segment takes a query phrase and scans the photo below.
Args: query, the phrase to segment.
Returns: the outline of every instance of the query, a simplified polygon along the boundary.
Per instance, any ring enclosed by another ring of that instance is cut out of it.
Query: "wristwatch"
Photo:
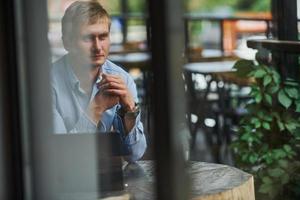
[[[135,102],[135,106],[133,110],[134,111],[127,111],[122,107],[117,111],[118,115],[123,118],[125,117],[128,118],[133,118],[133,119],[137,117],[139,115],[140,111],[140,106],[136,103]]]

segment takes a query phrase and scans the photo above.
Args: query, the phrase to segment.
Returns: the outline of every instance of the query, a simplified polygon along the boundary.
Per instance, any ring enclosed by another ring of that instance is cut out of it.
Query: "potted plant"
[[[250,100],[246,107],[247,113],[240,121],[236,139],[232,145],[235,155],[237,166],[246,171],[253,174],[255,179],[256,199],[299,199],[300,195],[300,128],[300,119],[299,115],[300,111],[300,93],[299,84],[295,80],[289,79],[283,80],[275,68],[247,60],[239,60],[235,65],[238,76],[245,77],[253,77],[256,81],[251,85]]]

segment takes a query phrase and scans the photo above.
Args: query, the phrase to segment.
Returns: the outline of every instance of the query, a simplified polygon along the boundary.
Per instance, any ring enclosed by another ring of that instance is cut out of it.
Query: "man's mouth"
[[[93,57],[91,58],[97,58],[104,57],[104,55],[100,54],[95,54],[91,56]]]

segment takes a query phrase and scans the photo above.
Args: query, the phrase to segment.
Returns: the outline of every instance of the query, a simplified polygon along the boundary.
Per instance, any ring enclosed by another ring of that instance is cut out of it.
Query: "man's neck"
[[[70,60],[72,68],[75,74],[80,82],[80,86],[85,92],[90,93],[92,89],[92,86],[96,79],[98,75],[100,66],[94,66],[86,64],[82,64],[81,62],[77,62],[76,60],[71,58]]]

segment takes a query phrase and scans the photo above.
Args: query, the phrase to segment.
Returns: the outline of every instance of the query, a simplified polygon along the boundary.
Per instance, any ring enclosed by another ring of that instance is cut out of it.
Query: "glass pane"
[[[256,199],[260,200],[299,199],[299,185],[300,91],[299,81],[284,76],[289,57],[263,49],[253,50],[246,48],[247,39],[271,37],[272,21],[270,11],[270,0],[215,0],[171,0],[151,1],[107,0],[100,1],[48,0],[48,24],[44,1],[29,1],[37,3],[28,6],[15,0],[16,6],[12,12],[15,23],[14,41],[6,54],[19,60],[14,61],[17,67],[9,73],[8,80],[14,81],[20,91],[16,96],[16,113],[10,113],[11,117],[16,117],[22,133],[13,135],[16,139],[11,148],[23,154],[10,164],[14,172],[21,164],[24,170],[13,179],[24,179],[24,188],[26,199],[101,199],[105,197],[112,199],[155,199],[157,194],[168,194],[173,197],[164,199],[185,199],[187,192],[192,199],[205,198],[218,199],[222,196],[227,199]],[[148,28],[143,15],[148,10],[147,2],[163,13],[152,10],[151,16],[162,17],[161,21],[149,20],[152,26]],[[0,113],[0,129],[13,123]],[[3,144],[0,148],[0,160],[10,156],[9,151],[3,151]],[[110,21],[104,10],[97,2],[101,2],[113,17],[109,28]],[[144,47],[150,34],[152,54]],[[0,191],[6,182],[15,183],[6,179],[0,183]],[[182,16],[180,1],[184,6],[186,15]],[[2,92],[0,98],[0,109],[4,107]],[[52,54],[48,56],[47,36]],[[0,163],[0,176],[6,174]],[[191,176],[189,181],[185,179],[186,172]],[[154,146],[157,151],[154,158],[152,150]],[[1,133],[1,138],[6,137],[8,133]],[[11,89],[2,84],[1,89]],[[156,30],[148,35],[147,30]],[[275,62],[279,58],[285,62]]]
[[[299,154],[297,142],[299,127],[293,126],[299,123],[299,114],[293,100],[286,94],[290,100],[288,104],[282,98],[286,89],[291,87],[299,94],[299,75],[297,80],[287,78],[284,72],[289,71],[289,66],[299,69],[299,62],[291,62],[300,57],[289,52],[293,42],[285,47],[278,48],[281,41],[273,41],[271,47],[262,41],[252,42],[251,49],[247,48],[247,40],[252,39],[273,39],[271,31],[273,25],[271,13],[271,4],[280,11],[291,12],[297,11],[292,6],[288,7],[288,4],[293,2],[281,1],[259,0],[255,1],[237,0],[228,1],[222,0],[210,1],[184,0],[186,14],[184,17],[187,22],[186,27],[186,56],[187,63],[184,67],[186,89],[188,122],[192,143],[190,159],[194,161],[205,161],[211,163],[223,163],[224,169],[233,167],[242,170],[254,178],[254,183],[255,199],[262,200],[281,199],[295,199],[300,197],[295,186],[299,184],[299,165],[294,162],[298,162]],[[204,184],[208,190],[214,187],[214,179],[217,175],[217,169],[215,174],[206,179],[209,184]],[[207,56],[206,51],[212,48],[220,50],[220,54]],[[218,45],[208,45],[212,41],[222,43]],[[277,7],[276,4],[285,5],[287,9]],[[198,182],[194,182],[192,188],[199,184]],[[279,12],[278,16],[282,16],[284,12]],[[221,176],[216,179],[221,180],[225,176]],[[290,168],[297,169],[291,173]],[[209,171],[204,172],[208,177]],[[220,181],[218,186],[225,182]],[[288,59],[290,64],[285,64]],[[215,40],[215,34],[219,40]],[[238,195],[234,191],[232,195]],[[233,177],[228,180],[233,181]],[[235,175],[240,172],[236,171]]]
[[[147,112],[146,95],[144,68],[147,69],[150,57],[149,53],[143,53],[135,55],[123,54],[114,54],[115,57],[109,55],[111,44],[121,44],[123,38],[121,17],[116,16],[120,11],[120,1],[101,1],[103,9],[96,1],[85,1],[81,2],[49,0],[49,31],[48,35],[52,56],[51,76],[54,134],[49,135],[42,151],[47,153],[47,160],[42,170],[47,172],[47,180],[45,184],[48,188],[48,194],[55,199],[96,199],[107,196],[118,196],[126,199],[132,196],[138,199],[142,199],[146,192],[137,192],[137,184],[144,183],[147,190],[151,191],[152,185],[148,186],[150,180],[147,179],[145,170],[153,168],[153,162],[136,162],[144,156],[146,149],[146,131],[150,129],[146,124],[148,116],[143,114]],[[145,23],[140,20],[128,20],[128,40],[135,42],[146,41],[146,32]],[[111,15],[113,15],[109,30],[109,19],[103,8]],[[146,156],[151,157],[151,153],[146,152]],[[152,170],[149,176],[154,177]]]
[[[219,56],[223,54],[231,55],[236,54],[246,59],[254,59],[255,51],[246,47],[246,39],[263,39],[272,37],[271,28],[270,0],[258,1],[245,1],[241,0],[223,1],[208,1],[204,0],[202,1],[184,0],[185,10],[185,17],[188,30],[188,44],[186,44],[189,52],[195,52],[199,55],[203,54],[206,57],[210,57]],[[196,60],[193,56],[192,60]]]

